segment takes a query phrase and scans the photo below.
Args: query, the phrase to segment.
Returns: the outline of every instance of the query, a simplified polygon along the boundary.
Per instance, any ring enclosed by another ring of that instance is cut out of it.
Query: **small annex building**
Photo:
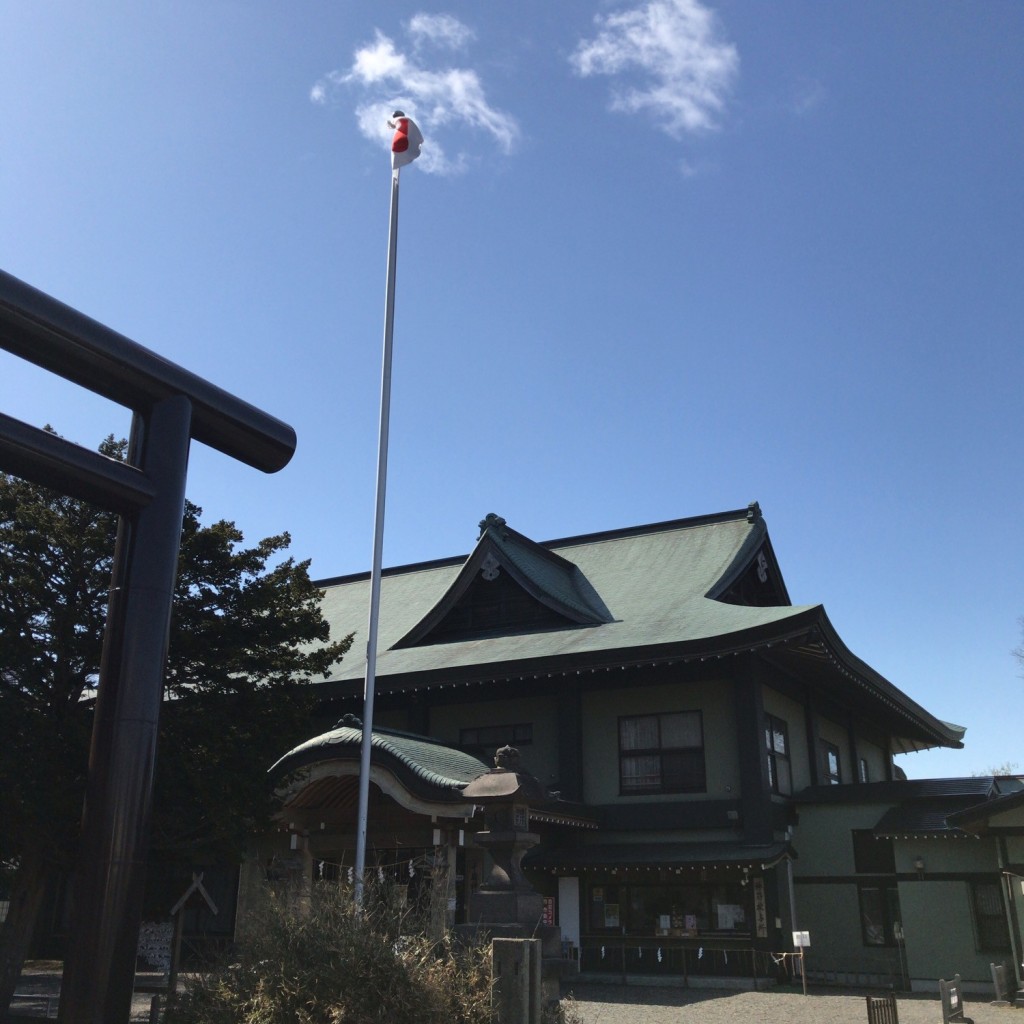
[[[992,963],[1012,965],[1021,963],[1021,910],[1024,897],[1024,779],[1015,776],[879,781],[856,786],[814,786],[797,793],[799,857],[794,866],[795,893],[802,926],[815,936],[809,974],[825,980],[935,990],[935,978],[956,975],[989,993]]]
[[[760,979],[787,969],[794,928],[810,929],[838,966],[858,969],[863,954],[877,952],[864,923],[875,907],[860,891],[852,861],[855,838],[905,801],[893,755],[936,747],[960,748],[965,729],[940,720],[847,649],[821,605],[792,605],[758,504],[726,512],[539,543],[521,535],[496,514],[486,516],[471,554],[386,569],[382,581],[367,864],[395,880],[427,875],[437,862],[449,866],[451,916],[465,923],[470,894],[487,872],[486,853],[472,841],[483,815],[460,795],[466,783],[490,767],[496,748],[512,744],[548,795],[543,806],[531,807],[529,827],[541,840],[522,863],[584,974],[697,979],[705,975]],[[260,866],[286,865],[308,877],[335,877],[353,863],[360,728],[361,709],[364,665],[352,658],[319,685],[321,724],[313,739],[285,755],[274,770],[287,791],[283,834],[260,842]],[[319,581],[333,634],[363,633],[369,598],[369,573]],[[916,960],[908,939],[883,971],[893,980],[928,977],[929,953]],[[845,883],[825,881],[841,828],[847,845]],[[907,874],[902,839],[896,845],[896,885]],[[971,877],[1001,880],[995,857]],[[976,978],[981,960],[949,968]],[[950,926],[973,935],[973,918]]]

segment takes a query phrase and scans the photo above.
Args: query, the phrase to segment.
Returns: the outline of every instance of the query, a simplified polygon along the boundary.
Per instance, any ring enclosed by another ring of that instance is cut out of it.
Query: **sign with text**
[[[766,900],[763,879],[757,878],[752,880],[753,893],[754,913],[756,929],[757,938],[767,938],[768,933]]]

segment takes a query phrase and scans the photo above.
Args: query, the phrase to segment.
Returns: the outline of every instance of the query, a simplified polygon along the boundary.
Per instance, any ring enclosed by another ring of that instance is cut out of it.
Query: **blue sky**
[[[1016,0],[883,2],[632,0],[521,0],[514,4],[166,2],[7,2],[0,62],[0,267],[294,425],[300,447],[286,470],[266,477],[195,445],[188,493],[212,517],[234,518],[250,539],[287,529],[319,578],[368,569],[370,563],[390,169],[383,116],[397,105],[416,117],[427,140],[421,158],[403,173],[385,564],[467,553],[489,510],[537,540],[761,504],[794,603],[823,603],[847,646],[938,716],[968,726],[965,752],[933,751],[900,759],[911,777],[965,774],[1024,759],[1020,737],[1021,667],[1013,657],[1024,612],[1021,447],[1024,107],[1024,6]],[[0,354],[0,409],[88,445],[128,430],[128,414]]]

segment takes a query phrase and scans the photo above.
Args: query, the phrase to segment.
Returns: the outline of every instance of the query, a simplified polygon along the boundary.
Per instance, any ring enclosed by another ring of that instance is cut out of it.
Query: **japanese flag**
[[[409,164],[419,156],[423,141],[423,137],[416,124],[401,111],[395,111],[388,123],[392,127],[396,129],[391,143],[392,161],[393,170]]]

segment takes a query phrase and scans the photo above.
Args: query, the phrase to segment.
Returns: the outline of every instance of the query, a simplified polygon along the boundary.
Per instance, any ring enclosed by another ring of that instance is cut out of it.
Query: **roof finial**
[[[762,517],[761,509],[758,501],[754,500],[748,504],[747,515],[747,522],[754,523],[760,521]]]
[[[499,536],[506,537],[507,533],[506,527],[507,525],[506,520],[500,516],[492,512],[487,514],[484,519],[480,521],[479,525],[480,533],[477,539],[479,540],[489,528],[496,531]]]

